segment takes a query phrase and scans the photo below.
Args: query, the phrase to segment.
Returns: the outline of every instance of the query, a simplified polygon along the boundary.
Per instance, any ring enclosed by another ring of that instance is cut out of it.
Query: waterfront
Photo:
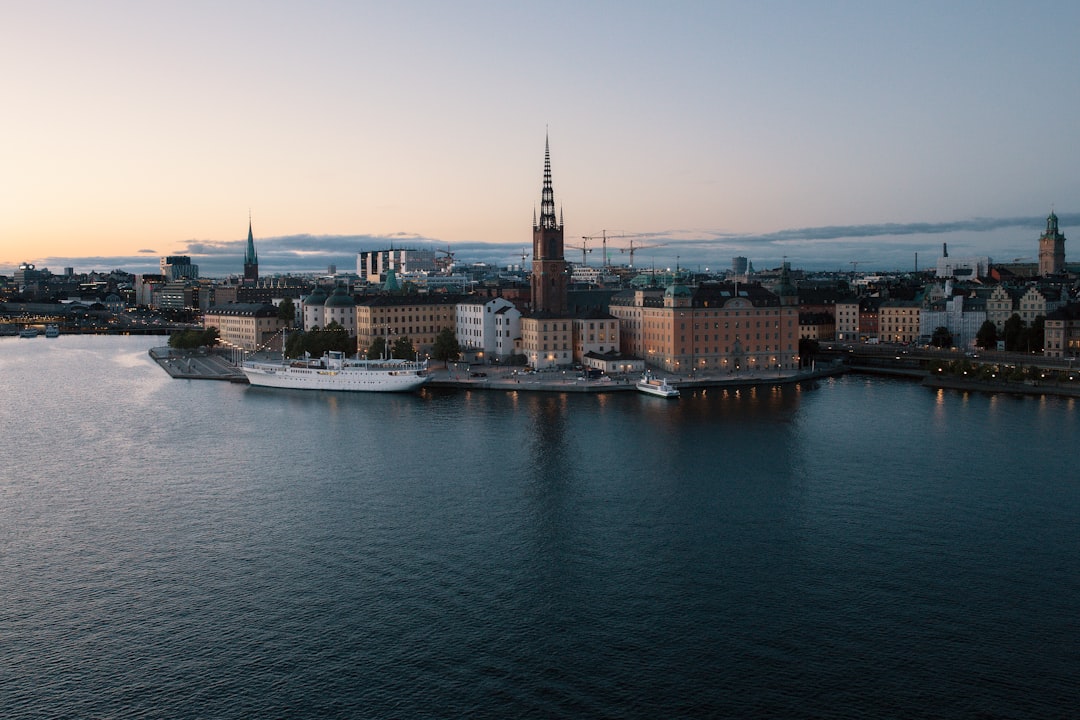
[[[0,703],[6,717],[711,717],[1061,717],[1077,707],[1080,490],[1070,452],[1077,430],[1077,400],[936,392],[904,380],[845,376],[808,387],[689,393],[674,403],[633,393],[577,395],[428,390],[418,395],[333,395],[171,379],[146,354],[161,338],[60,337],[56,341],[0,339],[4,438],[0,514]]]

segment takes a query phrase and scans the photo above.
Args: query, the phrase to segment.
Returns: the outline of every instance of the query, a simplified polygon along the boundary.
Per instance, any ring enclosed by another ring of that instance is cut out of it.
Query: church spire
[[[254,283],[258,281],[258,259],[254,244],[251,216],[249,211],[249,229],[246,250],[244,260],[244,280],[253,282]]]
[[[540,223],[538,227],[542,229],[554,229],[559,226],[555,213],[555,205],[552,184],[549,139],[545,134],[545,150],[544,173],[540,213]]]

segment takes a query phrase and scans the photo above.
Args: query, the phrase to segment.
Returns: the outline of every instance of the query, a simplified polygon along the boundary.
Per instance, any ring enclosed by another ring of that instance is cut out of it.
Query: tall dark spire
[[[244,280],[253,282],[254,283],[258,281],[258,261],[257,254],[255,250],[252,227],[251,216],[249,211],[249,229],[246,249],[244,261]]]
[[[531,281],[533,311],[558,316],[564,315],[567,307],[567,290],[568,270],[564,255],[563,224],[556,216],[552,181],[549,140],[545,133],[544,174],[539,221],[534,214],[533,235],[533,257]]]
[[[555,213],[555,207],[552,184],[552,179],[550,157],[549,138],[545,135],[545,150],[544,175],[541,201],[540,224],[536,227],[547,229],[554,229],[559,226]]]

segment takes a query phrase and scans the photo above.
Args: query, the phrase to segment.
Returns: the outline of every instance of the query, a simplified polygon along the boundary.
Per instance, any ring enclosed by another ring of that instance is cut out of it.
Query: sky
[[[1080,150],[1076,129],[1080,110],[1080,2],[813,2],[633,2],[527,2],[201,1],[38,1],[0,6],[0,69],[5,95],[0,136],[0,275],[27,261],[50,269],[155,271],[162,255],[188,254],[208,277],[241,273],[250,215],[262,272],[353,270],[357,251],[395,247],[445,247],[461,262],[520,263],[540,201],[545,138],[549,140],[556,206],[563,212],[568,247],[606,232],[612,262],[625,263],[632,238],[636,265],[730,268],[732,256],[746,256],[760,269],[788,262],[803,269],[905,270],[932,266],[947,242],[950,256],[988,255],[998,262],[1037,257],[1037,241],[1051,209],[1061,218],[1069,263],[1080,255]],[[588,240],[588,264],[600,263],[600,240]]]

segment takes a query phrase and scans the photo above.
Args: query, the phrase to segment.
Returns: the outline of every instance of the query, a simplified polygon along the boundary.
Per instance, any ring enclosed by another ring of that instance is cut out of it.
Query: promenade
[[[475,366],[469,369],[450,367],[434,363],[429,371],[432,378],[425,387],[455,389],[579,393],[600,393],[633,391],[638,377],[634,375],[587,380],[580,379],[581,371],[565,370],[525,372],[523,368],[488,366]],[[217,380],[246,383],[246,378],[230,358],[218,354],[158,347],[150,350],[149,355],[174,379]],[[658,372],[683,390],[720,387],[736,389],[765,385],[790,384],[843,373],[846,369],[838,364],[820,367],[815,371],[793,372],[761,371],[715,374],[697,374],[692,377]]]

